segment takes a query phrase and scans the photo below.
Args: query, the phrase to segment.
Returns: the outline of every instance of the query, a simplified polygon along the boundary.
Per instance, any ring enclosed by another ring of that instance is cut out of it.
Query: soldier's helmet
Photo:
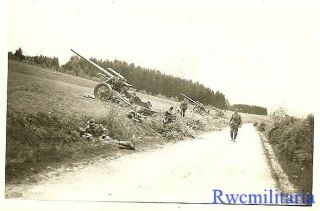
[[[94,124],[95,122],[95,120],[93,119],[91,119],[87,122],[90,124]]]
[[[135,111],[130,111],[127,115],[128,118],[132,119],[134,116]]]

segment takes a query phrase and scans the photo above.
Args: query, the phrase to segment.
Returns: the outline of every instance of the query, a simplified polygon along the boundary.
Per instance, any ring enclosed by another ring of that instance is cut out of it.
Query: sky
[[[59,57],[60,64],[67,62],[72,55],[71,48],[86,56],[112,60],[117,59],[152,69],[157,69],[164,73],[197,81],[214,90],[218,90],[225,94],[231,104],[247,104],[264,106],[272,111],[280,106],[286,108],[290,114],[303,115],[315,111],[316,73],[318,67],[319,49],[319,32],[316,1],[300,0],[245,0],[239,1],[223,0],[187,0],[183,1],[171,0],[152,1],[147,0],[29,0],[10,0],[8,7],[8,51],[15,51],[20,46],[27,55],[42,55]]]

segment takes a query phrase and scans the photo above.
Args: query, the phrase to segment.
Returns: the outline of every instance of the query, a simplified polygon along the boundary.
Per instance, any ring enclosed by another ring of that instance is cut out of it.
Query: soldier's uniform
[[[109,138],[107,129],[101,124],[96,124],[92,118],[91,120],[89,120],[88,124],[84,129],[84,133],[83,131],[82,137],[89,141],[94,139],[94,137],[98,137],[100,139],[98,140],[103,140],[107,138]]]
[[[113,86],[113,89],[117,91],[121,94],[124,94],[125,90],[124,84],[120,79],[116,78],[114,78],[112,82]]]
[[[173,113],[173,107],[170,107],[168,111],[165,112],[164,117],[164,124],[166,124],[174,122],[175,118],[175,117]]]
[[[182,117],[185,117],[185,112],[187,109],[187,107],[188,105],[186,100],[185,100],[181,102],[180,107],[181,110],[180,113]]]
[[[133,110],[132,110],[128,112],[127,115],[128,118],[131,119],[136,122],[142,122],[142,115],[140,115],[137,111]]]
[[[94,120],[93,119],[89,120],[88,125],[82,130],[80,131],[84,132],[80,135],[87,140],[94,140],[94,138],[98,138],[98,140],[104,142],[102,143],[110,144],[114,144],[118,146],[120,147],[118,148],[124,149],[135,150],[135,143],[133,143],[126,141],[121,141],[115,140],[109,137],[108,134],[109,133],[106,128],[104,128],[102,124],[96,124]]]
[[[235,141],[236,137],[237,137],[238,129],[242,124],[242,120],[240,115],[239,115],[237,111],[232,115],[232,116],[230,120],[230,131],[231,141]]]

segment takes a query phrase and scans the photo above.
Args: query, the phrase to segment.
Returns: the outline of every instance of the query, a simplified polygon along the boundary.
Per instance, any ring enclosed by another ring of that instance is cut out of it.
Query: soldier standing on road
[[[185,117],[185,113],[187,109],[188,104],[186,99],[185,99],[181,102],[180,107],[181,110],[180,113],[182,117]]]
[[[234,141],[234,143],[237,136],[238,132],[238,128],[241,127],[242,123],[242,121],[241,117],[238,113],[238,110],[235,110],[235,111],[231,118],[229,122],[230,127],[230,131],[231,141]]]

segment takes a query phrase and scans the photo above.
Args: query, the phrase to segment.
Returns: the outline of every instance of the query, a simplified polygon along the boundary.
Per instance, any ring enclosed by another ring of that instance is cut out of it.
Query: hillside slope
[[[58,166],[66,162],[73,163],[85,159],[93,159],[98,156],[109,157],[120,151],[117,147],[110,145],[104,145],[98,142],[86,142],[73,133],[78,126],[84,127],[89,118],[94,118],[98,122],[104,124],[110,132],[110,137],[125,141],[134,141],[137,145],[137,150],[143,150],[149,147],[155,147],[164,143],[180,140],[186,137],[192,137],[200,130],[217,130],[225,126],[226,119],[217,117],[213,119],[214,111],[210,111],[213,116],[203,116],[187,110],[187,117],[183,119],[178,117],[178,122],[165,129],[162,123],[162,112],[173,106],[178,109],[179,103],[166,99],[137,93],[144,101],[151,101],[154,110],[161,112],[156,116],[145,119],[141,124],[132,121],[125,116],[130,107],[122,107],[116,104],[83,97],[83,93],[93,94],[93,89],[97,82],[35,66],[30,64],[14,61],[9,61],[8,78],[7,132],[6,153],[6,181],[20,180],[22,178],[39,173],[48,167]],[[121,153],[128,153],[126,150]]]

